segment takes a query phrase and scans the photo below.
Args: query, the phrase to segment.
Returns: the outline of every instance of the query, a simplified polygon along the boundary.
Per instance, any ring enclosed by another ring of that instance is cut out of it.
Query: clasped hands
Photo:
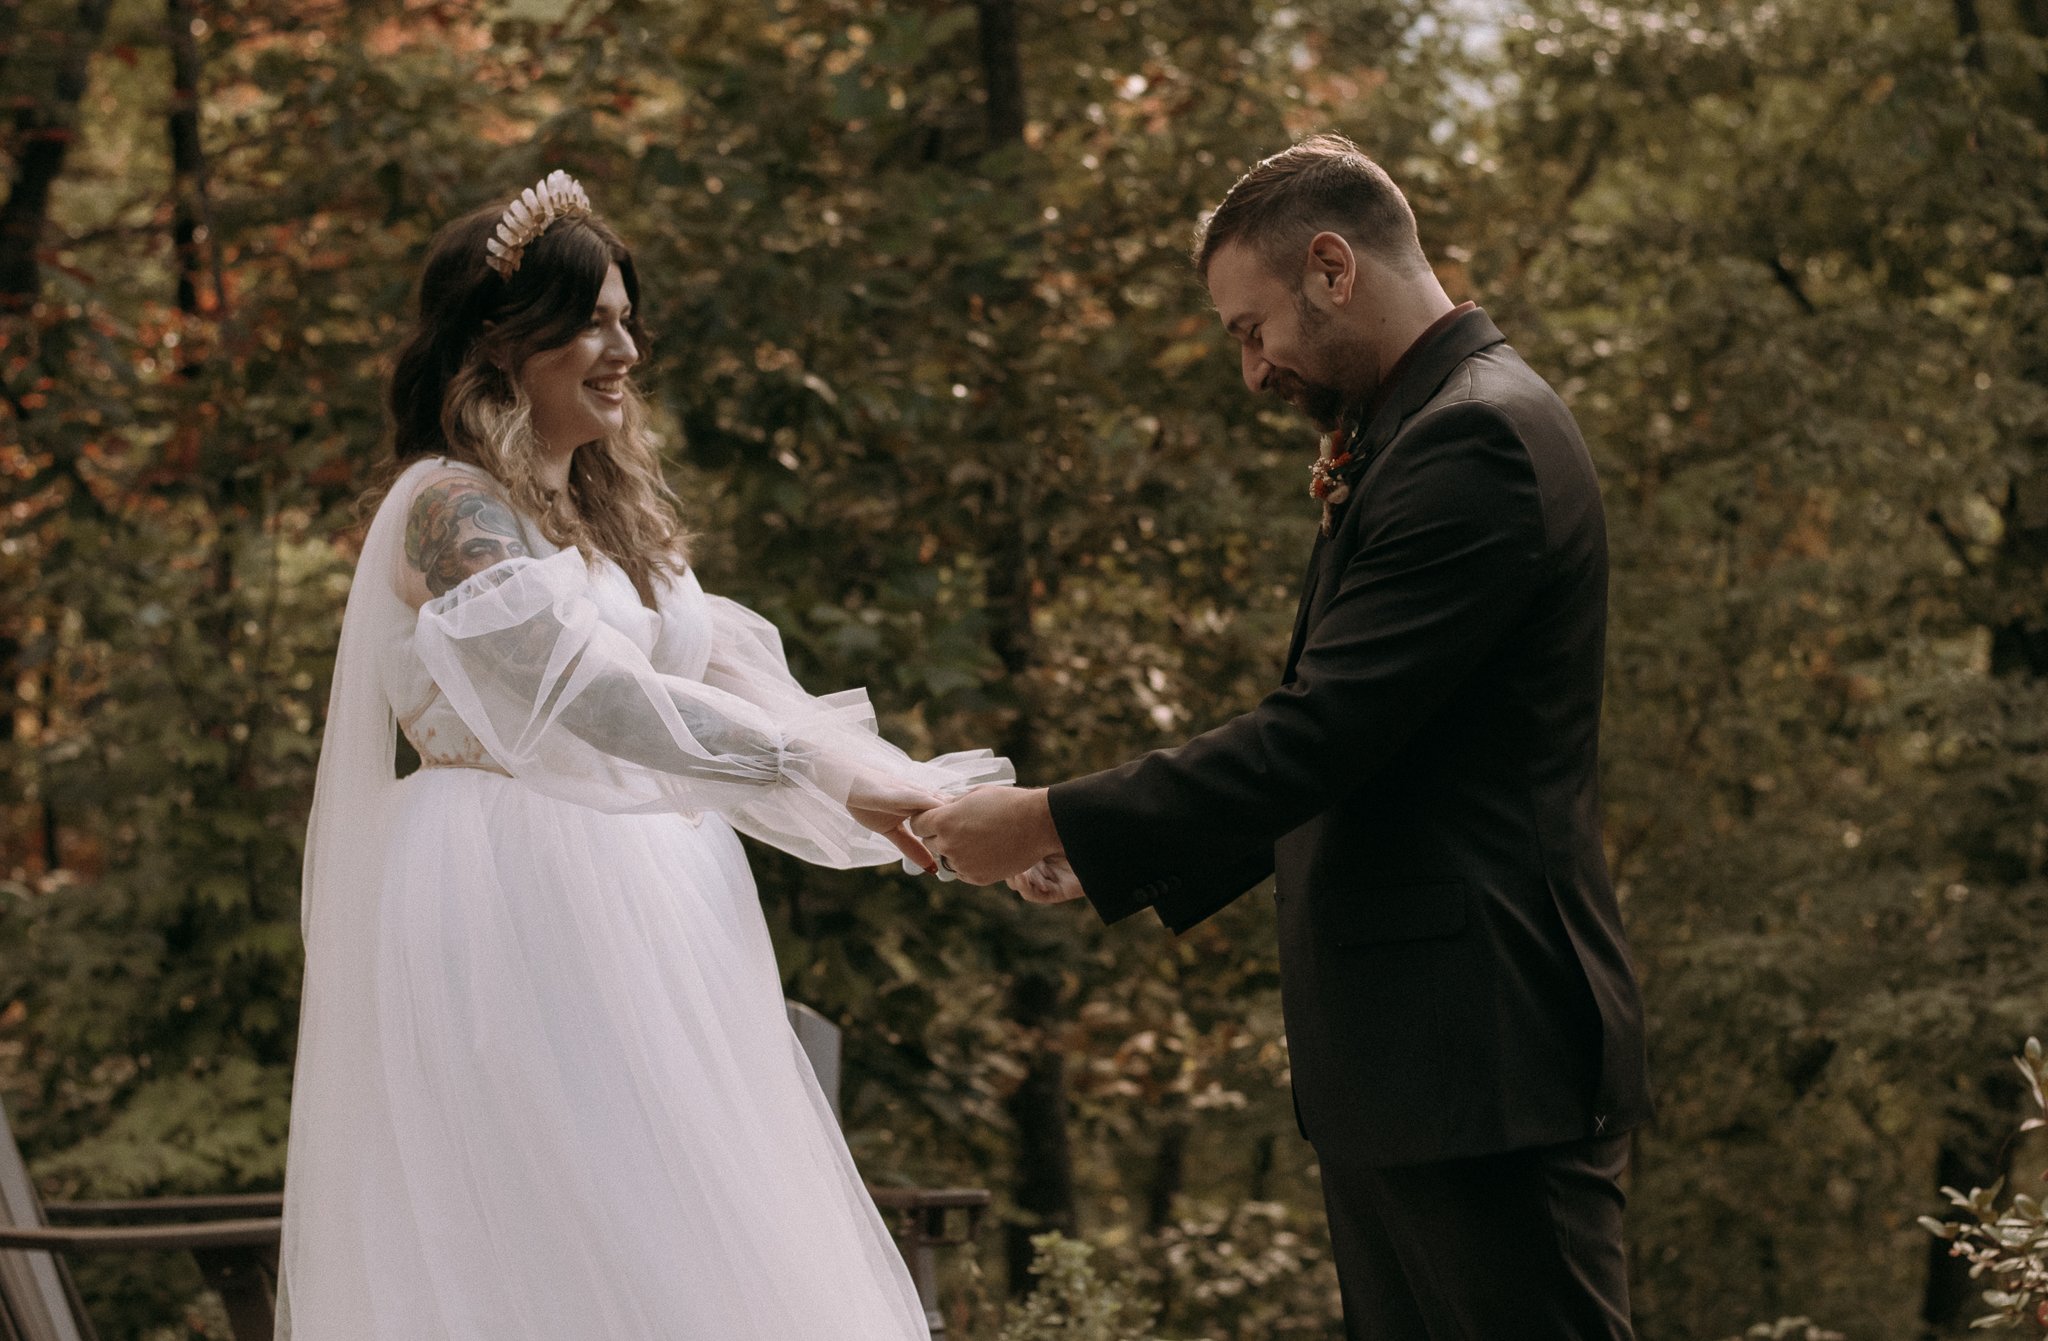
[[[930,874],[943,869],[972,884],[985,885],[1003,882],[1031,903],[1058,903],[1082,897],[1084,892],[1067,861],[1047,801],[1046,790],[984,785],[952,800],[878,776],[856,781],[846,805],[856,821],[888,838],[906,857]]]

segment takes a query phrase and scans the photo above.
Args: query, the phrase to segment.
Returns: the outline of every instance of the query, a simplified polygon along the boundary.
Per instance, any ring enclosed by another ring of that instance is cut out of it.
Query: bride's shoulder
[[[422,516],[447,501],[462,497],[490,499],[509,510],[513,508],[509,492],[500,481],[481,468],[445,457],[426,457],[410,463],[392,479],[378,508],[379,514],[392,513],[407,518],[409,524],[421,520]]]
[[[653,581],[658,608],[665,610],[678,607],[700,607],[706,600],[706,594],[694,570],[686,562],[678,562],[675,566],[657,570]]]
[[[480,468],[442,458],[431,458],[408,469],[392,492],[405,511],[401,593],[414,607],[457,588],[465,579],[506,560],[538,557],[534,529],[516,512],[501,484]]]
[[[428,487],[446,487],[457,484],[466,484],[476,489],[493,493],[502,498],[507,496],[507,491],[502,483],[481,467],[451,458],[437,456],[419,459],[405,470],[393,490],[394,494],[403,493],[416,497],[420,491]]]

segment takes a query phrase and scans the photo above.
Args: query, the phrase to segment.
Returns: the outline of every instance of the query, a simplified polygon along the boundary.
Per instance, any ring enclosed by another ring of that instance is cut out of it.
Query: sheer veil
[[[294,1305],[320,1317],[319,1301],[293,1298],[291,1267],[315,1218],[324,1244],[359,1242],[378,1227],[362,1223],[358,1171],[376,1123],[366,1119],[385,1110],[375,1048],[377,1021],[374,1003],[348,995],[372,981],[376,906],[392,808],[399,790],[396,774],[396,724],[381,682],[380,654],[410,632],[416,616],[397,593],[396,555],[401,554],[407,502],[418,475],[436,465],[430,458],[407,468],[380,505],[362,547],[343,618],[306,842],[302,879],[301,923],[306,953],[287,1163],[277,1338],[289,1339]]]

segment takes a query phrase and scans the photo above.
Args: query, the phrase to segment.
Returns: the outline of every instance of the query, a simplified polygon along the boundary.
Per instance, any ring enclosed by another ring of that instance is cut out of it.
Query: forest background
[[[427,238],[455,214],[565,167],[637,248],[655,345],[639,376],[659,405],[705,582],[772,617],[813,688],[868,685],[894,738],[919,751],[995,745],[1039,784],[1181,740],[1252,705],[1274,682],[1312,524],[1306,424],[1249,396],[1185,255],[1194,222],[1255,159],[1317,128],[1351,134],[1404,184],[1452,297],[1477,299],[1574,408],[1602,473],[1615,561],[1605,775],[1610,856],[1647,990],[1659,1118],[1637,1134],[1629,1232],[1641,1336],[1709,1340],[1794,1312],[1862,1341],[1955,1335],[1981,1308],[1976,1287],[1913,1220],[1943,1207],[1937,1189],[2039,1168],[2011,1055],[2048,1015],[2048,0],[505,0],[0,0],[0,1097],[49,1193],[79,1195],[274,1188],[281,1177],[300,965],[296,878],[354,514],[383,439],[380,387]],[[953,1281],[967,1335],[985,1335],[1045,1227],[1086,1236],[1100,1267],[1164,1308],[1165,1336],[1330,1336],[1335,1301],[1310,1158],[1290,1119],[1268,900],[1250,896],[1186,937],[887,873],[825,874],[755,852],[789,992],[847,1025],[849,1134],[874,1180],[991,1186],[997,1214]],[[212,1325],[187,1267],[100,1263],[85,1282],[107,1335],[202,1336]]]

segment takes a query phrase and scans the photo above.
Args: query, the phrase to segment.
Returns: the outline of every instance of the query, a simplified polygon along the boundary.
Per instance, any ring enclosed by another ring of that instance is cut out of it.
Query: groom
[[[1107,922],[1149,907],[1180,933],[1274,874],[1284,1003],[1298,1122],[1319,1158],[1349,1337],[1389,1341],[1581,1341],[1630,1337],[1620,1192],[1630,1129],[1648,1116],[1641,1005],[1602,853],[1597,771],[1607,576],[1604,522],[1594,469],[1568,409],[1476,306],[1451,304],[1422,253],[1409,204],[1385,173],[1346,139],[1318,135],[1262,162],[1233,187],[1205,227],[1197,264],[1252,390],[1286,399],[1330,434],[1312,476],[1325,521],[1311,557],[1282,686],[1251,711],[1181,746],[1048,789],[985,788],[916,818],[911,827],[945,863],[976,884],[1006,879],[1036,902],[1086,896]]]

